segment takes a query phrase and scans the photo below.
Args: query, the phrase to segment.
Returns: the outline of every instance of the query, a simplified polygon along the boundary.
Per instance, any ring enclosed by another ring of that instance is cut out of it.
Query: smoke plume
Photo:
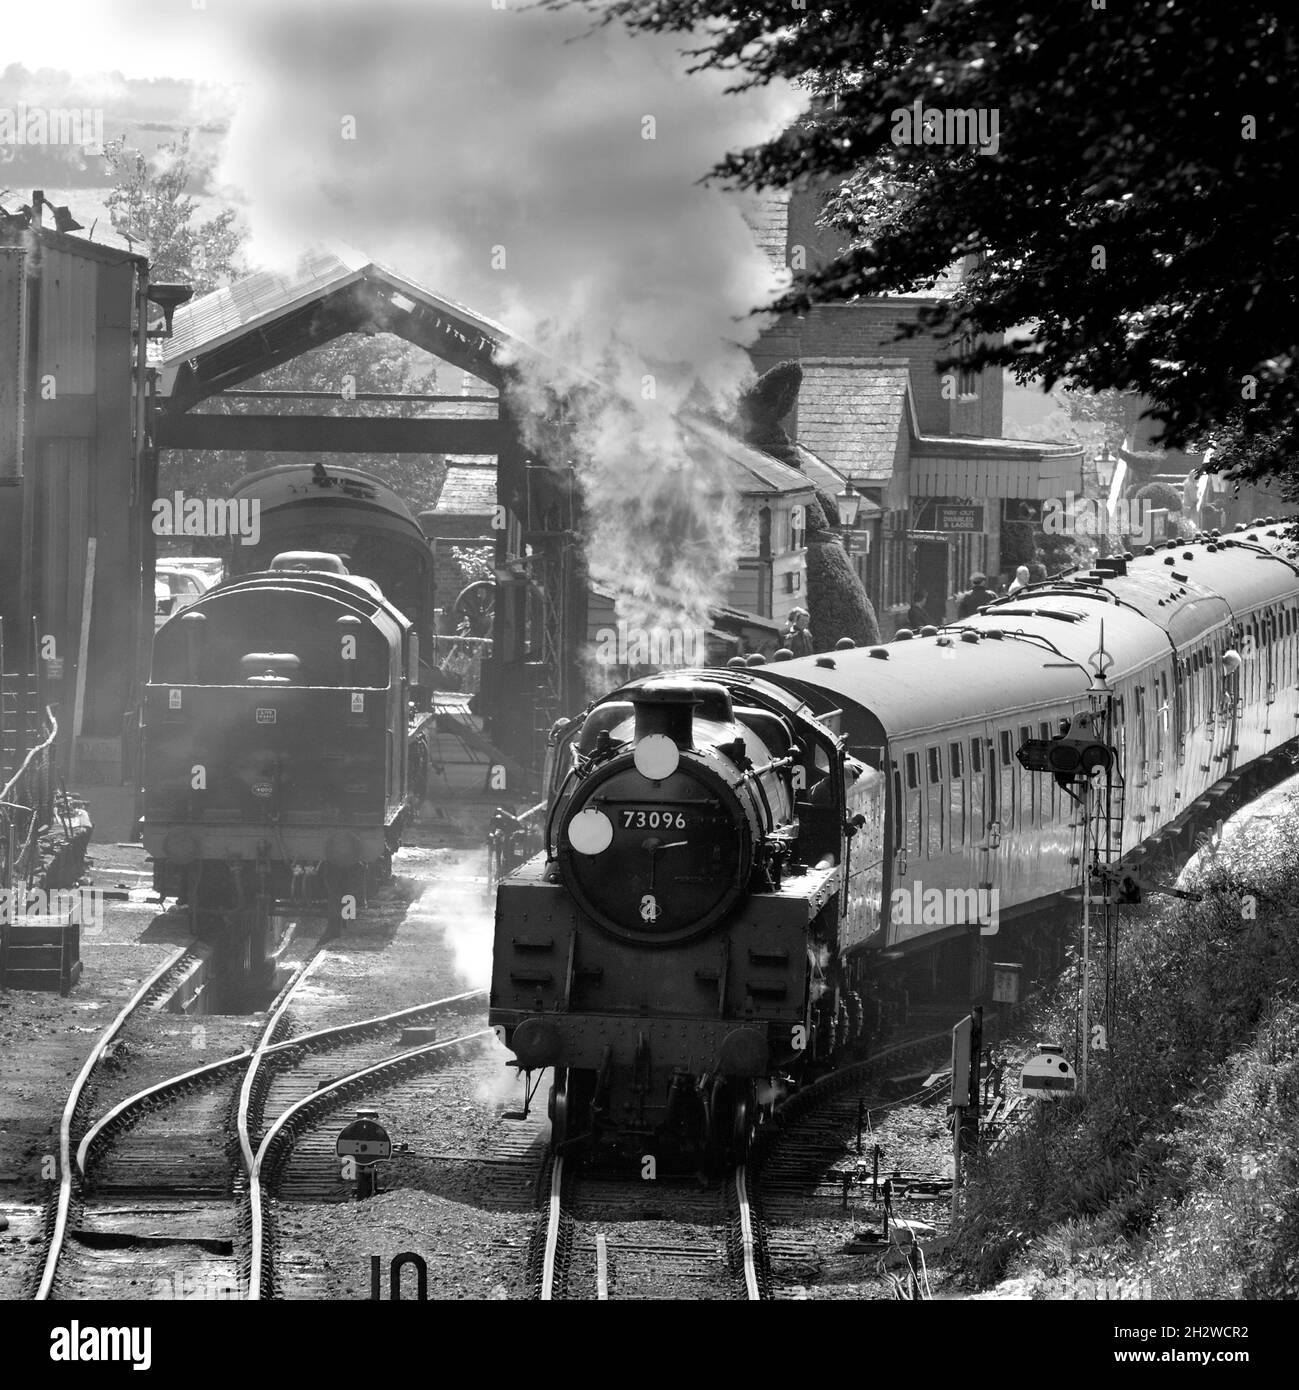
[[[286,261],[306,243],[342,239],[433,289],[501,320],[544,353],[522,366],[522,402],[542,414],[584,374],[608,389],[584,396],[567,424],[587,503],[592,576],[625,590],[627,575],[639,576],[620,613],[627,622],[700,620],[737,553],[732,475],[717,451],[681,431],[674,412],[687,400],[704,412],[728,413],[750,372],[743,347],[761,327],[749,312],[778,289],[781,274],[755,245],[732,197],[698,182],[725,150],[758,142],[791,118],[803,103],[788,87],[727,96],[720,74],[686,74],[680,39],[631,36],[617,26],[592,29],[589,13],[550,14],[474,0],[332,6],[291,0],[249,12],[240,38],[244,60],[257,66],[233,122],[221,177],[246,202],[255,259]]]

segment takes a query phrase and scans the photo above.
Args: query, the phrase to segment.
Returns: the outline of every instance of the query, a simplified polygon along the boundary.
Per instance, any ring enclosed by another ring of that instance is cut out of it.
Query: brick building
[[[481,555],[489,571],[496,543],[492,523],[497,507],[497,466],[494,458],[446,456],[446,476],[434,507],[419,514],[420,523],[433,548],[435,605],[448,615],[457,596],[468,581],[465,566],[458,560],[456,552]]]
[[[782,361],[799,361],[804,383],[784,428],[814,459],[803,464],[827,491],[839,492],[847,482],[866,499],[855,527],[846,534],[848,549],[881,619],[909,603],[915,586],[927,588],[931,611],[941,618],[974,569],[995,575],[1001,567],[1002,517],[1018,515],[1021,500],[1039,501],[1082,489],[1082,457],[1074,445],[1003,439],[1003,380],[1000,368],[938,370],[937,359],[950,354],[953,345],[924,332],[899,340],[896,327],[954,291],[967,268],[958,263],[924,293],[813,307],[806,315],[781,317],[749,350],[759,373]],[[811,191],[749,199],[744,210],[760,246],[782,267],[815,269],[843,244],[815,223],[824,195]]]

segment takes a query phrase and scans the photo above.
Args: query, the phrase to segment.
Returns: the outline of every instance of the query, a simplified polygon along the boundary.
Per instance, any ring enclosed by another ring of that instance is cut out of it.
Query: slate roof
[[[443,486],[433,510],[440,515],[491,516],[497,504],[497,470],[494,462],[488,465],[456,464],[448,467]]]
[[[909,425],[908,412],[909,368],[903,363],[873,358],[805,358],[797,414],[799,441],[844,478],[851,476],[855,482],[885,482],[893,476],[900,432]]]
[[[756,243],[776,268],[787,270],[788,212],[790,196],[785,190],[745,195],[741,202],[741,214],[753,234]]]

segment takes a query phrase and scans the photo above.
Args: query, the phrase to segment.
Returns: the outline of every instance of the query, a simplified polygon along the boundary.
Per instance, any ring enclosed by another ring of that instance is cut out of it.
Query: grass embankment
[[[1118,955],[1117,1014],[1108,1052],[1092,1053],[1089,1095],[1051,1105],[1035,1101],[1036,1112],[975,1170],[957,1243],[965,1273],[983,1284],[1010,1275],[1025,1278],[1039,1297],[1299,1298],[1299,846],[1299,806],[1292,797],[1269,823],[1256,821],[1187,885],[1205,894],[1199,905],[1157,897],[1124,920]],[[1073,1040],[1077,976],[1070,972],[1040,1005],[1026,1040]]]

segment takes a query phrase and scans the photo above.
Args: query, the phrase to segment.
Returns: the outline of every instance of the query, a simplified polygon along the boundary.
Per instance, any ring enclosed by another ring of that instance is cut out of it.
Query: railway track
[[[534,1296],[544,1301],[564,1299],[673,1299],[760,1300],[769,1288],[763,1224],[750,1197],[748,1172],[742,1165],[730,1171],[720,1185],[702,1187],[694,1177],[662,1177],[651,1182],[583,1167],[578,1160],[557,1155],[549,1164],[544,1213],[537,1223],[529,1253],[529,1277]]]
[[[178,949],[150,975],[95,1042],[72,1085],[60,1119],[58,1168],[59,1183],[47,1208],[44,1224],[44,1258],[35,1297],[40,1301],[51,1297],[60,1254],[67,1234],[75,1192],[72,1158],[72,1135],[88,1101],[91,1089],[90,1083],[101,1066],[108,1051],[131,1017],[168,989],[169,982],[189,967],[193,955],[191,943]]]
[[[188,966],[188,951],[179,951],[151,976],[96,1043],[69,1095],[60,1132],[62,1180],[46,1223],[47,1243],[36,1297],[258,1298],[275,1290],[265,1220],[266,1173],[283,1155],[310,1115],[322,1118],[365,1085],[382,1085],[390,1078],[433,1065],[483,1031],[399,1051],[402,1030],[448,1015],[459,1024],[464,1012],[481,1004],[483,991],[471,991],[379,1016],[286,1038],[294,994],[320,956],[314,952],[285,985],[254,1046],[145,1087],[119,1102],[82,1132],[73,1152],[75,1132],[81,1128],[94,1074],[128,1019],[160,994]]]
[[[951,1180],[933,1169],[900,1169],[886,1158],[877,1175],[871,1159],[872,1121],[905,1107],[936,1102],[948,1089],[947,1079],[891,1097],[882,1092],[883,1083],[915,1067],[920,1075],[939,1066],[951,1043],[947,1031],[905,1039],[881,1049],[865,1060],[832,1072],[790,1096],[757,1135],[751,1156],[752,1179],[769,1222],[768,1244],[773,1298],[806,1297],[804,1279],[834,1263],[843,1244],[841,1226],[855,1226],[857,1207],[866,1207],[868,1225],[920,1222],[945,1229]],[[863,1155],[855,1157],[857,1132],[863,1132]],[[826,1232],[833,1234],[835,1255],[827,1253]],[[866,1250],[844,1263],[859,1266]]]

